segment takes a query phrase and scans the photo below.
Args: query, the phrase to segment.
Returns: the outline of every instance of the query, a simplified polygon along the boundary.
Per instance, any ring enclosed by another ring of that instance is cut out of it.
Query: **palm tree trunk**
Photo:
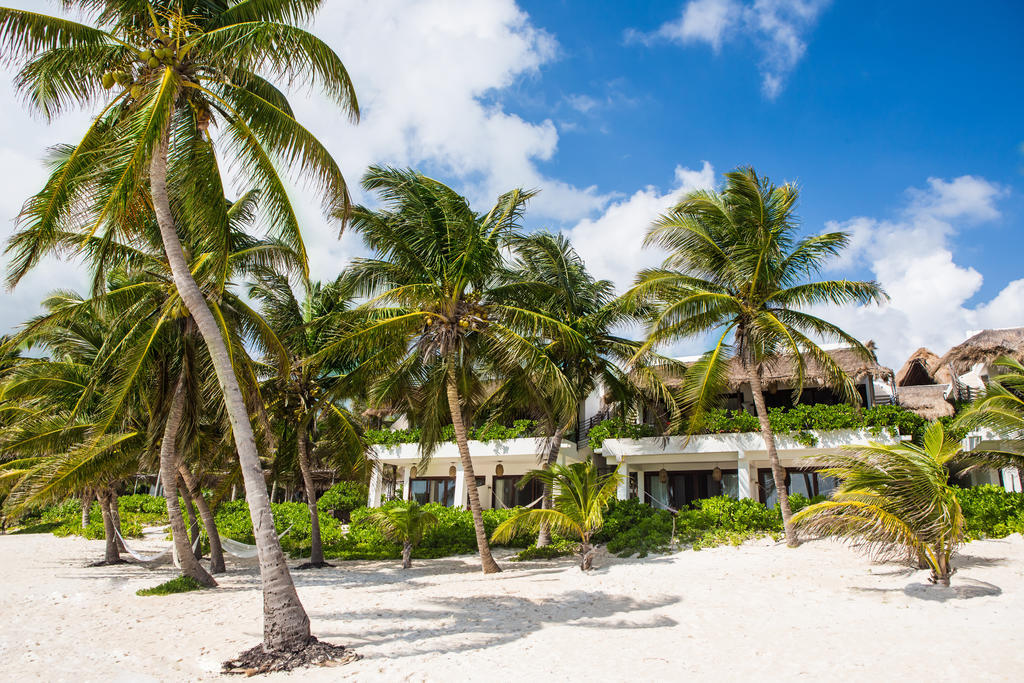
[[[779,460],[774,436],[770,424],[758,370],[751,365],[747,365],[748,376],[757,412],[763,438],[766,445],[784,527],[786,540],[789,547],[796,547],[799,543],[792,521],[792,513],[789,502],[787,489],[785,481],[786,473]]]
[[[210,542],[210,574],[222,573],[226,571],[223,552],[214,516],[205,498],[202,494],[201,488],[192,474],[184,464],[179,462],[178,469],[185,486],[194,500],[204,527]]]
[[[558,428],[552,436],[550,447],[542,467],[546,469],[556,462],[560,449],[564,434],[564,428]],[[545,547],[550,545],[551,539],[550,526],[545,522],[540,524],[536,544],[537,547]],[[543,496],[541,504],[542,509],[550,509],[552,506],[552,498],[553,492],[546,482],[543,488]]]
[[[88,526],[90,518],[90,511],[94,494],[92,490],[86,489],[83,493],[81,503],[81,528],[84,529]]]
[[[176,231],[170,208],[166,181],[168,134],[165,130],[153,153],[150,170],[151,192],[162,240],[178,293],[195,321],[206,344],[220,385],[237,450],[258,553],[264,600],[264,648],[271,650],[296,650],[306,645],[310,639],[309,619],[299,599],[276,534],[262,468],[245,401],[224,339],[203,294],[193,279]]]
[[[98,497],[104,527],[105,545],[105,555],[103,564],[117,564],[121,562],[118,546],[116,539],[115,528],[110,510],[109,499],[110,495],[108,490],[102,489]]]
[[[461,406],[454,369],[453,361],[448,370],[447,395],[453,426],[463,468],[470,509],[473,518],[476,538],[483,572],[487,574],[502,571],[492,556],[483,522],[482,513],[473,466],[469,451],[467,433],[462,417]]]
[[[307,431],[305,423],[300,423],[297,430],[297,448],[299,465],[311,520],[311,551],[309,564],[314,567],[325,567],[321,538],[316,494],[311,470],[308,450],[309,446]]]
[[[201,545],[198,541],[200,533],[199,524],[195,510],[192,497],[187,487],[182,480],[175,482],[181,484],[178,488],[184,504],[186,513],[189,520],[189,541],[195,557],[198,561],[202,559],[202,550]]]
[[[407,569],[411,567],[411,555],[412,545],[408,541],[403,544],[402,558],[403,562],[402,567],[403,569]]]
[[[170,405],[161,442],[159,468],[174,544],[183,575],[191,577],[201,584],[208,587],[217,586],[216,582],[198,561],[191,547],[179,504],[177,485],[178,473],[177,469],[178,455],[176,445],[177,433],[181,422],[184,405],[184,377],[179,376]]]
[[[111,489],[110,493],[110,497],[108,502],[111,519],[115,529],[118,533],[123,535],[123,530],[119,513],[117,490]],[[126,552],[124,544],[120,536],[114,535],[119,552]]]

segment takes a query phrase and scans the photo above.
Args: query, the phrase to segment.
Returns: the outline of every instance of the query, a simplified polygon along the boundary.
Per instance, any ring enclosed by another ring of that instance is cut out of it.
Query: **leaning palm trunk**
[[[153,202],[162,240],[177,290],[202,335],[219,381],[237,450],[258,553],[264,600],[264,647],[271,650],[293,650],[303,647],[310,639],[309,619],[299,599],[276,534],[263,472],[244,397],[233,369],[230,355],[217,323],[191,273],[175,228],[167,191],[167,160],[168,134],[166,130],[157,145],[151,161],[150,178]]]
[[[461,404],[453,368],[448,370],[447,396],[456,439],[464,472],[464,476],[469,500],[469,506],[473,517],[475,533],[481,560],[482,569],[485,574],[498,572],[502,570],[493,558],[487,538],[472,462],[469,451],[467,433],[462,416]]]
[[[313,567],[322,567],[326,565],[323,554],[316,494],[312,474],[308,450],[309,445],[305,423],[298,426],[297,445],[299,465],[311,521],[311,550],[309,564]]]
[[[767,410],[765,403],[758,369],[750,365],[748,369],[748,375],[761,429],[762,436],[766,445],[779,505],[783,522],[787,545],[792,548],[800,544],[794,527],[792,523],[792,516],[786,483],[786,471],[779,461],[774,435],[771,428]]]
[[[116,536],[114,523],[110,510],[110,499],[111,493],[109,489],[102,489],[98,497],[99,501],[104,528],[105,542],[105,555],[103,564],[116,564],[121,562]]]
[[[187,489],[195,502],[200,517],[210,542],[210,574],[222,573],[226,571],[222,547],[214,516],[204,496],[198,483],[185,465],[179,462],[179,473]]]
[[[201,565],[192,550],[179,503],[177,487],[178,472],[176,466],[178,459],[176,445],[177,433],[181,422],[184,405],[184,386],[183,377],[178,377],[165,425],[161,443],[159,468],[172,534],[173,541],[183,575],[188,576],[205,586],[216,586],[216,582],[212,577]]]
[[[178,482],[178,489],[182,498],[187,516],[189,520],[188,535],[191,547],[197,560],[201,560],[203,554],[201,544],[197,542],[200,535],[199,521],[196,514],[192,496],[183,480],[179,478]]]
[[[403,543],[402,558],[402,568],[407,569],[411,567],[411,553],[413,545],[408,541]]]
[[[556,462],[559,454],[564,433],[564,428],[558,428],[552,436],[549,450],[542,466],[546,469]],[[545,547],[550,545],[551,541],[550,525],[546,521],[541,523],[538,532],[538,537],[536,543],[536,547]],[[546,481],[543,486],[543,495],[541,505],[542,509],[552,509],[552,487]]]
[[[115,537],[116,544],[119,552],[127,552],[121,537],[123,531],[119,513],[118,500],[118,496],[115,489],[111,489],[108,505],[112,523],[117,533]]]

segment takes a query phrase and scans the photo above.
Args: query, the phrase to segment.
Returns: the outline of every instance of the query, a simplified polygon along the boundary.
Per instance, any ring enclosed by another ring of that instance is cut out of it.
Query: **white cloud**
[[[679,18],[665,23],[652,33],[644,34],[631,29],[626,32],[627,41],[638,40],[648,45],[665,39],[680,44],[707,43],[717,52],[729,39],[743,39],[753,42],[761,52],[760,72],[762,77],[762,91],[767,98],[774,99],[780,94],[786,78],[807,51],[804,37],[815,25],[819,15],[831,0],[691,0],[684,5]]]
[[[642,269],[660,264],[665,254],[657,249],[643,249],[643,240],[648,228],[657,217],[675,204],[687,193],[696,189],[711,188],[715,183],[715,174],[712,165],[705,161],[699,171],[679,166],[675,169],[674,186],[664,194],[654,187],[647,187],[624,199],[611,203],[599,217],[582,219],[576,225],[565,231],[595,277],[613,281],[620,292],[632,285],[636,273]]]
[[[924,189],[912,188],[907,192],[908,204],[895,220],[860,217],[827,224],[826,230],[844,230],[851,234],[851,245],[833,268],[839,275],[852,268],[867,267],[891,297],[890,302],[878,307],[828,309],[826,317],[861,339],[873,339],[878,343],[880,359],[887,364],[898,368],[917,347],[927,346],[940,355],[962,339],[967,329],[1024,325],[1024,280],[1011,281],[992,301],[968,304],[981,288],[984,278],[976,269],[957,263],[953,240],[963,225],[996,219],[1001,216],[995,202],[1006,193],[1000,186],[976,176],[962,176],[950,181],[930,177]]]
[[[610,198],[593,187],[578,187],[545,174],[539,166],[555,155],[559,136],[553,120],[529,121],[502,106],[500,97],[524,79],[539,78],[541,67],[557,57],[558,46],[553,36],[534,25],[514,0],[350,0],[325,4],[312,29],[340,54],[354,82],[362,110],[361,124],[351,125],[317,93],[293,92],[293,103],[300,121],[322,140],[339,163],[358,202],[369,200],[359,192],[358,181],[371,162],[417,167],[451,183],[483,210],[501,193],[514,187],[543,188],[530,207],[530,217],[571,223],[604,207]],[[44,176],[40,160],[47,145],[74,140],[83,133],[87,116],[72,117],[51,127],[30,118],[9,87],[5,89],[7,106],[0,108],[0,178],[6,191],[0,201],[1,239],[5,239],[22,200],[40,188]],[[337,228],[320,217],[315,197],[299,190],[294,196],[303,226],[314,277],[332,278],[362,246],[353,234],[337,240]],[[0,302],[0,329],[7,329],[26,317],[25,308],[56,286],[82,286],[83,274],[66,265],[47,268]],[[14,4],[33,8],[33,0],[14,0]]]

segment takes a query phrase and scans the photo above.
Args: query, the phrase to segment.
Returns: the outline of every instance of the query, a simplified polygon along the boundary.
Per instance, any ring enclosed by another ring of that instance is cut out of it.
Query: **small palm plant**
[[[402,565],[403,569],[411,568],[411,553],[414,547],[419,544],[426,532],[438,523],[437,517],[431,512],[424,509],[416,501],[403,501],[391,507],[378,509],[371,513],[368,519],[371,524],[383,533],[385,537],[394,542],[402,544]]]
[[[949,463],[960,455],[960,443],[947,437],[941,423],[933,423],[926,432],[922,444],[902,443],[895,445],[872,444],[866,447],[847,447],[848,454],[832,456],[820,473],[842,480],[831,499],[806,507],[793,517],[794,525],[813,534],[842,537],[863,546],[878,559],[891,559],[903,556],[922,567],[931,569],[930,582],[948,586],[953,572],[951,558],[964,540],[964,517],[953,488],[949,484]]]
[[[993,365],[1000,373],[993,376],[981,394],[957,420],[957,426],[969,429],[986,428],[994,431],[999,438],[998,446],[994,449],[971,453],[965,460],[969,460],[971,465],[977,467],[1015,467],[1022,482],[1024,482],[1024,365],[1019,360],[1009,357],[1002,357],[994,360]]]
[[[553,533],[580,538],[581,570],[586,571],[592,568],[594,549],[590,538],[603,527],[603,514],[614,497],[621,478],[617,470],[605,475],[600,475],[596,465],[589,459],[584,462],[567,465],[553,464],[547,469],[532,470],[523,477],[519,485],[523,486],[534,478],[540,481],[549,489],[556,491],[553,509],[530,509],[524,510],[499,525],[492,535],[492,542],[506,542],[523,531],[537,532],[542,524],[547,524]]]

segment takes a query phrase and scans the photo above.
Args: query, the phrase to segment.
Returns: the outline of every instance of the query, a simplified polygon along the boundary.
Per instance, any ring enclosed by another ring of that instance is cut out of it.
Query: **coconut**
[[[160,60],[155,57],[148,58],[148,62],[149,67],[155,69],[159,67],[161,63]]]
[[[112,88],[115,82],[114,77],[111,73],[107,72],[102,75],[102,85],[104,89],[108,89]]]
[[[140,59],[145,62],[148,62],[154,55],[151,49],[144,49],[140,54]]]
[[[133,99],[140,100],[142,97],[143,91],[142,86],[136,85],[131,87],[130,93]]]

